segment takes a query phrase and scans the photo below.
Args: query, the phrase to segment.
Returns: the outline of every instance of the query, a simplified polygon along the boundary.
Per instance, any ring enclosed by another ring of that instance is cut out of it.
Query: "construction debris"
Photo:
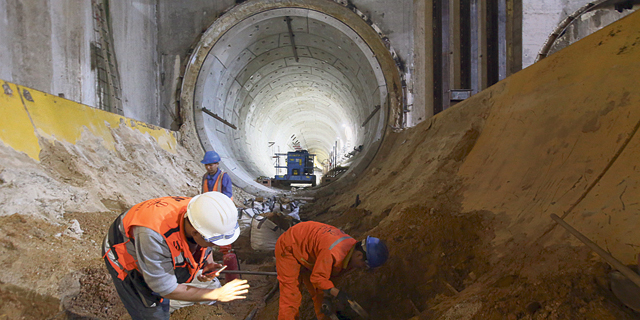
[[[299,214],[300,207],[306,203],[306,201],[296,200],[286,197],[278,197],[274,196],[270,198],[259,197],[245,200],[244,203],[245,208],[239,210],[239,222],[242,234],[250,233],[251,247],[254,250],[267,251],[273,251],[278,237],[291,226],[301,221]]]

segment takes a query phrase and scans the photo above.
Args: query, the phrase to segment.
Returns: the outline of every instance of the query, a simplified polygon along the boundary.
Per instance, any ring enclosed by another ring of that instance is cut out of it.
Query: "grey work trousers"
[[[105,256],[105,262],[111,276],[117,292],[126,309],[132,318],[134,320],[170,320],[170,303],[169,299],[164,299],[154,307],[146,307],[143,303],[136,289],[128,282],[120,280],[117,273],[110,264]]]

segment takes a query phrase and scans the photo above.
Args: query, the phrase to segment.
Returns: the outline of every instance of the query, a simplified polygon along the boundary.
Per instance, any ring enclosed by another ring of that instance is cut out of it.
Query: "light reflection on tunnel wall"
[[[239,22],[224,33],[211,49],[200,70],[194,96],[196,126],[205,149],[219,151],[227,171],[246,181],[252,181],[259,176],[273,176],[275,172],[273,153],[292,151],[295,143],[317,155],[316,166],[329,160],[337,143],[339,159],[359,145],[366,147],[381,139],[386,114],[383,108],[369,119],[376,106],[386,99],[387,91],[384,78],[374,54],[360,37],[350,28],[336,19],[313,10],[287,8],[261,12]],[[203,106],[238,128],[236,130],[212,117],[198,112]],[[296,46],[297,62],[284,16],[289,16]]]

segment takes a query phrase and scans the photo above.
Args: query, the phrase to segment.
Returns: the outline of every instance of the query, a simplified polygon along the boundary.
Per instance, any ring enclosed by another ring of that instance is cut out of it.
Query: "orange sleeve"
[[[322,290],[327,290],[333,288],[334,284],[330,280],[331,275],[334,262],[333,256],[330,250],[326,249],[322,249],[319,253],[310,277],[310,281],[315,288]]]

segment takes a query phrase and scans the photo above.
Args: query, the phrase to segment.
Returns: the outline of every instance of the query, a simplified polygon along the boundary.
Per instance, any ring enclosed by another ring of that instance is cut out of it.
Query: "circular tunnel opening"
[[[186,70],[182,90],[182,106],[192,109],[194,129],[204,150],[214,150],[222,156],[221,167],[232,176],[235,184],[248,191],[274,191],[255,181],[259,177],[273,177],[284,172],[275,166],[286,166],[286,157],[277,155],[297,150],[306,150],[315,155],[314,170],[318,177],[337,165],[347,166],[353,171],[366,166],[374,156],[382,139],[396,100],[399,77],[394,61],[375,30],[353,11],[336,3],[312,1],[247,2],[235,7],[215,21],[205,33],[193,53]]]

